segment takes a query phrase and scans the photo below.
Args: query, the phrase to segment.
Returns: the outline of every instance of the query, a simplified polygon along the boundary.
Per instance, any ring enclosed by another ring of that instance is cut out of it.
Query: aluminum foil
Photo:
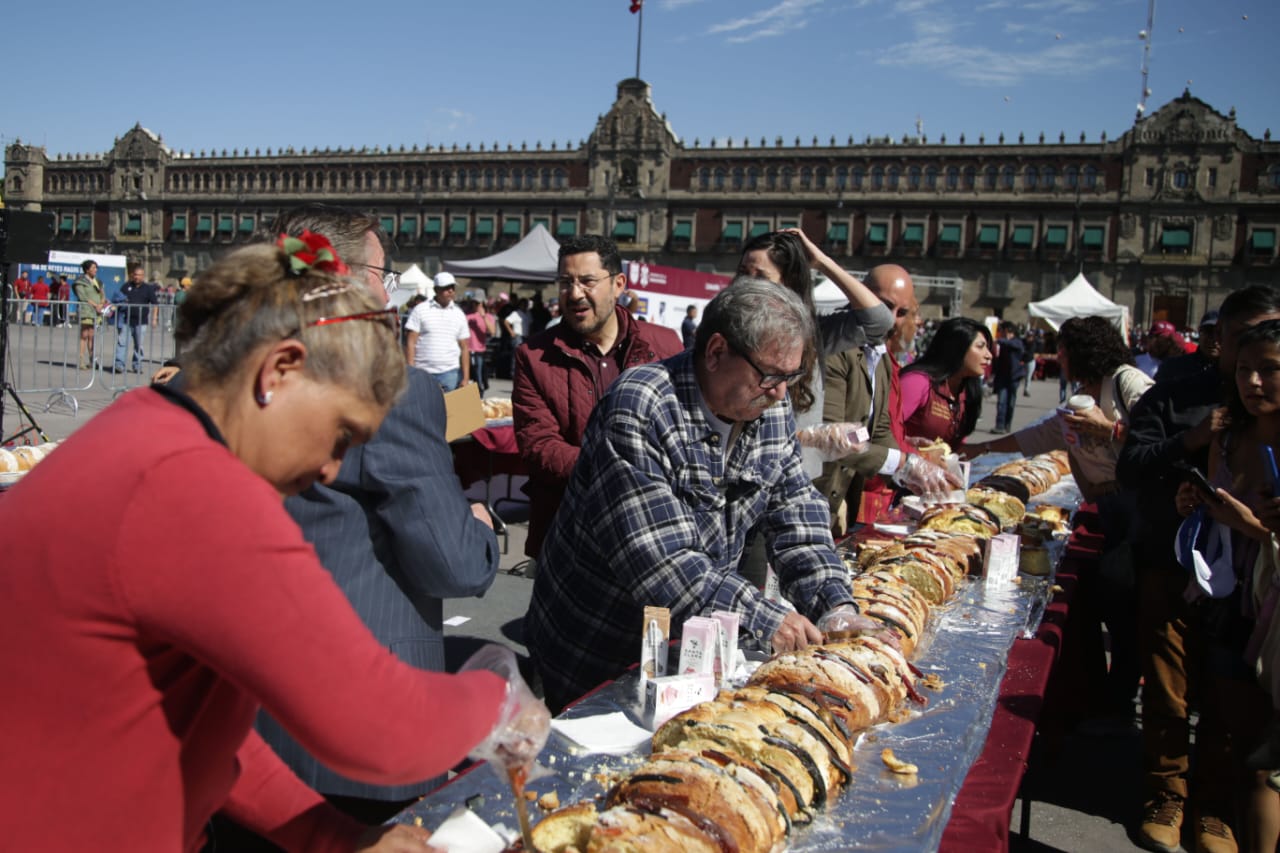
[[[882,724],[862,732],[855,749],[856,773],[845,788],[809,826],[797,826],[786,849],[795,853],[836,853],[843,850],[916,851],[937,849],[955,798],[971,766],[983,749],[1012,643],[1038,625],[1053,581],[1049,578],[1019,578],[1019,582],[988,586],[981,578],[967,579],[951,602],[936,610],[913,663],[925,674],[937,674],[943,685],[936,692],[921,688],[930,701],[924,709],[913,705],[906,721]],[[608,787],[646,760],[648,748],[618,757],[584,753],[573,743],[554,732],[539,761],[548,774],[530,783],[528,789],[540,794],[555,790],[562,805],[593,799],[601,806]],[[428,829],[440,824],[459,806],[469,807],[488,823],[516,826],[512,793],[504,780],[487,767],[478,767],[396,816],[406,824],[418,818]],[[640,724],[639,677],[635,669],[565,712],[567,718],[623,711]],[[886,746],[900,759],[918,766],[918,774],[906,777],[890,772],[879,756]],[[1047,492],[1032,501],[1072,506],[1079,498],[1069,478],[1054,496]],[[992,467],[1012,457],[1004,455],[979,461]]]

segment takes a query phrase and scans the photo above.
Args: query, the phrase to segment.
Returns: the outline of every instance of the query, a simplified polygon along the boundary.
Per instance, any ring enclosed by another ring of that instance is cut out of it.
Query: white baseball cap
[[[450,272],[440,272],[434,276],[433,284],[436,289],[442,289],[452,287],[456,287],[456,279]]]

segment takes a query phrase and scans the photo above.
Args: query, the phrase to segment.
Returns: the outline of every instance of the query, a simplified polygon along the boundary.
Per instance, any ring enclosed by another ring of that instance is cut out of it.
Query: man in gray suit
[[[422,669],[444,671],[442,599],[482,595],[494,580],[500,554],[490,518],[482,503],[468,504],[454,472],[451,452],[444,436],[446,416],[441,388],[426,372],[410,370],[408,387],[371,441],[346,453],[337,480],[330,486],[317,485],[284,504],[370,630],[399,658]],[[377,824],[444,780],[439,779],[387,789],[351,781],[319,764],[270,717],[260,713],[257,729],[302,779],[352,816]],[[349,266],[379,299],[387,300],[385,251],[377,219],[338,208],[317,205],[284,213],[272,231],[300,235],[304,228],[326,236]]]

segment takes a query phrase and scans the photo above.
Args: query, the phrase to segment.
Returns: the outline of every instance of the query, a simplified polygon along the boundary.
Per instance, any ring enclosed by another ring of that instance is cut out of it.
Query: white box
[[[676,675],[645,680],[644,723],[650,730],[655,730],[676,715],[700,703],[714,699],[717,693],[717,685],[714,675]]]

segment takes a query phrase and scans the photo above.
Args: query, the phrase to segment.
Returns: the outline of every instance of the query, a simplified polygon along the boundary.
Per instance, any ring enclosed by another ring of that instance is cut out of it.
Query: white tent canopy
[[[400,274],[400,289],[407,290],[424,295],[431,295],[432,281],[430,277],[415,263],[407,270]]]
[[[1129,324],[1129,309],[1102,296],[1086,279],[1083,274],[1079,274],[1062,291],[1047,299],[1029,304],[1028,309],[1031,317],[1044,319],[1056,332],[1067,319],[1074,317],[1101,316],[1110,320],[1120,331],[1122,335],[1127,335]]]
[[[454,274],[475,278],[485,278],[512,281],[553,281],[557,275],[559,244],[544,227],[539,223],[520,242],[508,249],[485,258],[463,261],[444,261],[443,266],[444,270]]]

